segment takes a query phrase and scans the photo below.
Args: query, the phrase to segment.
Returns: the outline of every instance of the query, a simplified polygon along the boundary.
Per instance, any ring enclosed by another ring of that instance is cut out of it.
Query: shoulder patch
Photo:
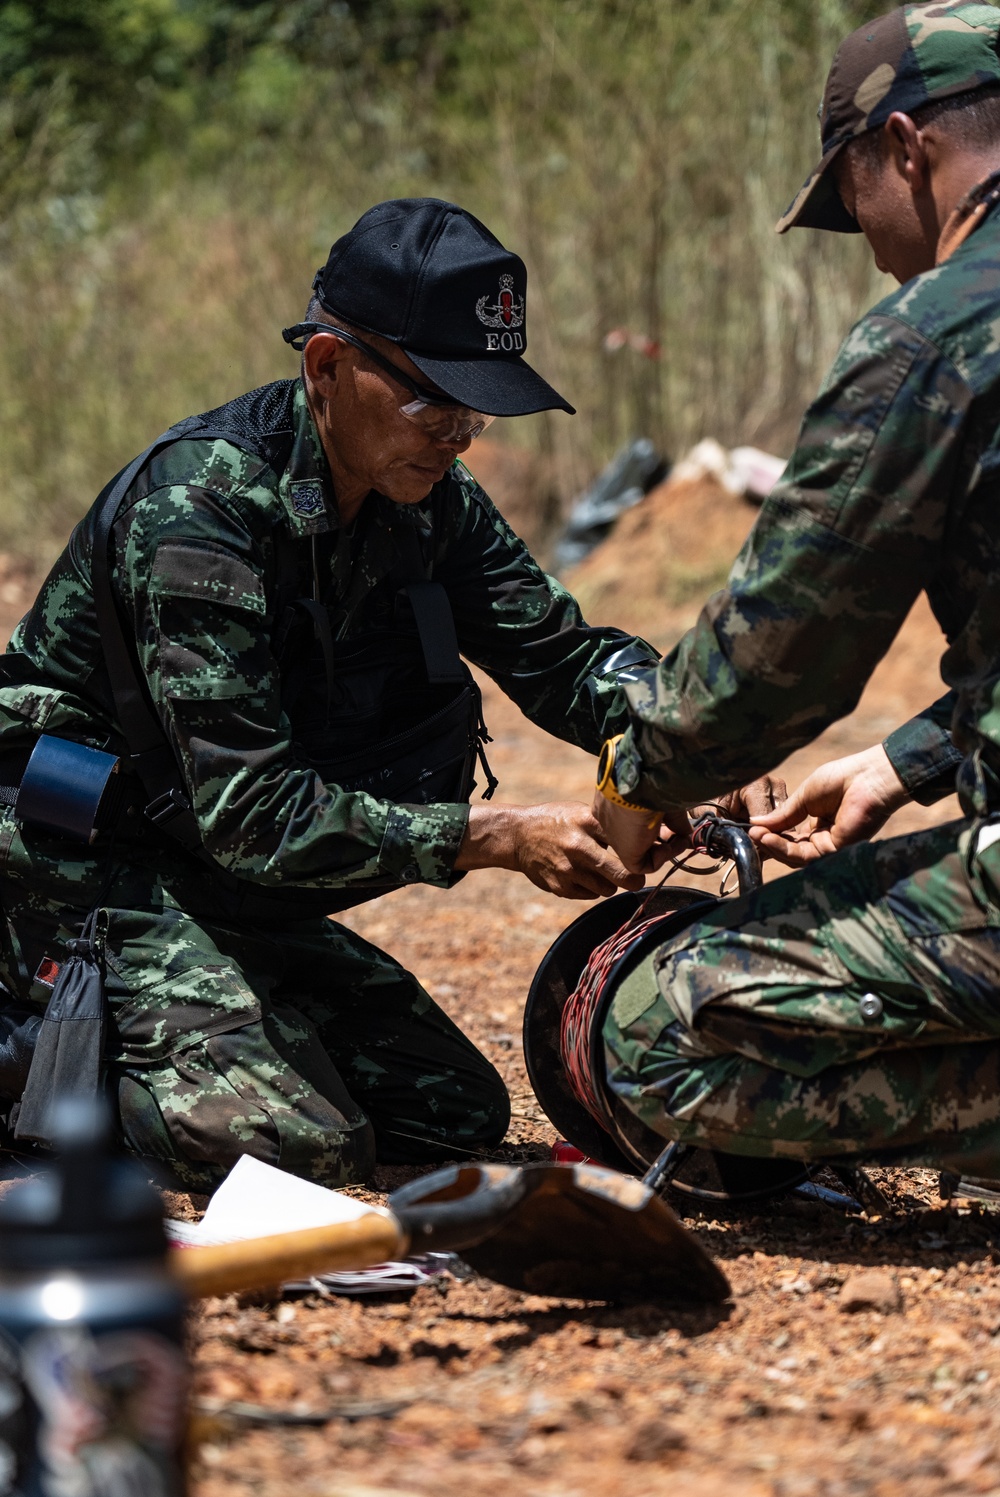
[[[227,605],[257,615],[265,614],[266,606],[262,580],[246,563],[203,542],[192,540],[165,540],[156,547],[150,581],[150,594],[155,597],[182,597]]]

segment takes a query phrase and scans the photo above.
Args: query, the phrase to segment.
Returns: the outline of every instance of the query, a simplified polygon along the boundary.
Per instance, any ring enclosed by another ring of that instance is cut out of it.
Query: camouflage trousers
[[[101,902],[107,925],[105,951],[110,1028],[106,1050],[111,1092],[117,1096],[124,1142],[134,1153],[157,1161],[187,1189],[212,1189],[244,1152],[329,1187],[362,1181],[377,1162],[416,1164],[477,1154],[501,1142],[510,1120],[507,1093],[500,1076],[414,978],[393,959],[344,927],[324,918],[286,922],[279,930],[236,925],[169,907],[154,879],[158,898],[145,908],[122,908],[112,897],[144,884],[134,868],[123,874]],[[59,961],[69,938],[78,934],[86,910],[40,897],[38,879],[4,884],[4,902],[8,939],[0,976],[19,999],[45,1004],[49,992],[34,977],[45,957]]]
[[[616,989],[604,1032],[610,1086],[649,1127],[663,1136],[736,1154],[816,1160],[853,1158],[952,1167],[983,1175],[1000,1176],[1000,911],[972,887],[966,873],[968,822],[957,822],[930,831],[850,849],[772,883],[748,898],[726,902],[636,965]]]

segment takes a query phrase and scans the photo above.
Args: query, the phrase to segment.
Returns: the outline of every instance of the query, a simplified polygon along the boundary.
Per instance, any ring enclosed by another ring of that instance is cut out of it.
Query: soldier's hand
[[[679,810],[658,815],[648,811],[637,811],[615,805],[598,791],[593,800],[593,816],[599,822],[604,839],[615,850],[626,869],[634,873],[648,874],[660,869],[670,856],[675,856],[690,844],[690,827],[686,814]]]
[[[799,867],[846,846],[871,838],[909,797],[881,744],[867,750],[826,764],[815,770],[779,808],[765,815],[755,815],[749,833],[763,853],[791,867]]]
[[[648,874],[657,871],[667,861],[690,847],[690,824],[688,813],[680,808],[670,808],[656,816],[649,812],[632,810],[615,805],[598,792],[594,799],[593,810],[607,840],[630,871]],[[766,775],[741,788],[728,793],[715,802],[692,809],[691,815],[697,815],[700,810],[721,810],[726,815],[741,821],[771,812],[785,801],[787,794],[785,782],[777,777]]]
[[[526,806],[471,807],[469,825],[455,868],[503,867],[522,872],[539,888],[566,898],[589,899],[611,895],[622,889],[639,890],[645,882],[642,874],[630,873],[609,846],[601,827],[588,807],[576,802]]]
[[[742,821],[766,816],[782,806],[787,801],[788,795],[786,783],[782,778],[767,774],[748,784],[721,797],[718,803],[730,818]]]

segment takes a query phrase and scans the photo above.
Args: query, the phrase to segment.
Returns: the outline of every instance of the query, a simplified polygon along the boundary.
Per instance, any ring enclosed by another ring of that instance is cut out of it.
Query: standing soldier
[[[376,1160],[411,1163],[475,1153],[502,1140],[510,1112],[501,1078],[407,971],[326,914],[419,881],[446,889],[470,868],[510,867],[557,895],[588,898],[641,884],[609,851],[587,806],[468,806],[475,774],[487,775],[478,692],[458,652],[487,671],[535,723],[591,752],[627,721],[618,674],[657,657],[642,641],[584,624],[573,598],[541,571],[457,458],[495,416],[571,407],[527,364],[526,269],[477,219],[448,203],[424,199],[379,204],[331,249],[305,317],[285,338],[302,350],[301,378],[274,383],[174,428],[111,483],[75,532],[12,640],[0,685],[1,868],[7,933],[0,976],[25,1009],[3,1015],[0,1081],[18,1137],[42,1137],[52,1090],[107,1081],[129,1149],[167,1165],[187,1187],[210,1187],[245,1152],[331,1186],[365,1178]],[[84,977],[104,968],[108,1032],[95,1044],[104,1005],[81,998]],[[25,1065],[54,983],[22,1102]]]
[[[855,1156],[921,1161],[994,1176],[1000,1172],[1000,420],[1000,9],[963,2],[904,5],[854,32],[839,48],[825,89],[820,163],[778,225],[865,233],[878,264],[901,284],[853,328],[804,424],[786,475],[765,506],[727,584],[672,653],[628,688],[631,727],[604,753],[607,795],[595,802],[612,844],[635,869],[654,836],[640,807],[663,808],[676,827],[681,809],[776,763],[851,710],[922,590],[949,640],[941,667],[948,694],[871,750],[824,767],[754,833],[764,848],[807,867],[719,910],[661,948],[617,994],[605,1030],[611,1085],[660,1135],[739,1154],[818,1160]],[[957,788],[964,819],[880,844],[865,840],[906,800],[927,804]]]

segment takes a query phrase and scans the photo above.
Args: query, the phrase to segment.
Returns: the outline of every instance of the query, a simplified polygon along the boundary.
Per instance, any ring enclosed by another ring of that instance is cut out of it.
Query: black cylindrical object
[[[705,814],[692,823],[692,843],[695,849],[721,859],[732,860],[736,868],[740,895],[747,895],[762,886],[762,876],[760,854],[744,826],[712,814]]]
[[[783,1192],[806,1179],[806,1170],[798,1161],[726,1154],[677,1144],[668,1147],[607,1084],[603,1024],[618,984],[651,951],[720,905],[720,899],[687,888],[663,885],[644,894],[622,893],[592,907],[567,927],[551,946],[535,974],[525,1008],[523,1034],[524,1054],[530,1082],[542,1109],[562,1136],[582,1153],[611,1168],[644,1175],[645,1183],[660,1192],[667,1187],[706,1200],[756,1199]],[[604,978],[602,996],[591,1012],[589,1022],[589,1066],[602,1113],[599,1120],[582,1103],[570,1084],[562,1043],[562,1014],[594,951],[634,918],[641,907],[644,921],[656,920],[616,961]],[[736,862],[741,896],[753,892],[761,883],[759,854],[744,828],[708,813],[691,826],[695,850]]]
[[[108,1152],[104,1118],[94,1104],[73,1102],[59,1108],[57,1163],[0,1198],[0,1494],[28,1497],[181,1497],[185,1490],[183,1454],[187,1373],[184,1349],[184,1300],[168,1274],[160,1199],[139,1164]]]

